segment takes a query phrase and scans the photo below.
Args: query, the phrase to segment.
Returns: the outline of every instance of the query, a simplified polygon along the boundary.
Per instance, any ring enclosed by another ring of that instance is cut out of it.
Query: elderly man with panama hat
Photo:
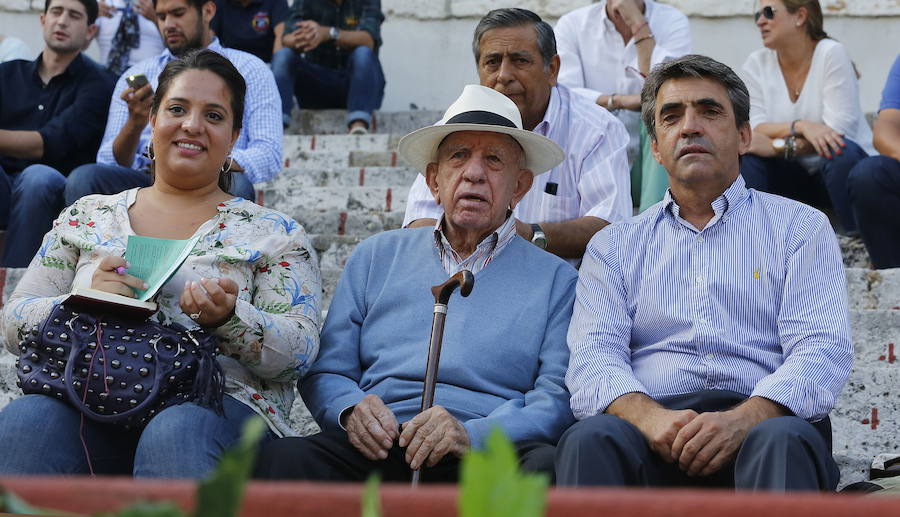
[[[434,227],[384,232],[362,242],[347,262],[322,332],[319,359],[297,387],[323,432],[309,437],[279,439],[266,446],[258,459],[257,476],[271,478],[362,481],[375,471],[388,481],[408,480],[412,469],[422,468],[423,482],[449,482],[457,479],[459,458],[472,447],[481,447],[492,428],[499,427],[516,444],[523,469],[552,472],[553,445],[573,420],[564,383],[569,354],[565,337],[572,310],[577,273],[567,262],[536,247],[516,234],[512,210],[530,188],[534,177],[560,164],[564,152],[552,140],[523,129],[519,111],[511,100],[490,88],[469,84],[437,124],[410,133],[400,141],[399,152],[420,171],[444,212]],[[464,267],[475,274],[475,288],[466,299],[455,292],[446,321],[434,408],[419,412],[434,300],[430,289]]]

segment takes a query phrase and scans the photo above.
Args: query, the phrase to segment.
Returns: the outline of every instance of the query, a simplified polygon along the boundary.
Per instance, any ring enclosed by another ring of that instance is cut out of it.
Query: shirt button
[[[703,276],[697,276],[695,280],[698,284],[703,282]]]
[[[698,321],[703,324],[707,323],[707,321],[706,319],[701,317]]]
[[[709,353],[706,355],[706,359],[711,360],[713,359],[713,354]]]
[[[38,105],[38,108],[39,110],[43,110],[44,108],[45,107],[41,104],[42,105]]]
[[[699,243],[703,243],[704,242],[704,238],[702,236],[698,236],[697,238],[697,242]]]

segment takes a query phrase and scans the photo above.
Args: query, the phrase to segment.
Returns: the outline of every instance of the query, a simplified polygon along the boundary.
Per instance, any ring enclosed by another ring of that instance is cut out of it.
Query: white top
[[[572,11],[561,17],[555,27],[558,53],[562,61],[558,81],[594,102],[599,96],[613,94],[635,94],[640,93],[644,80],[639,71],[636,49],[633,38],[625,43],[606,13],[607,0],[602,1]],[[674,7],[649,0],[645,0],[645,15],[656,44],[651,57],[651,67],[664,61],[691,53],[691,36],[688,18]],[[629,149],[629,157],[632,161],[638,153],[640,129],[640,113],[628,110],[616,110],[615,114],[627,127],[632,140]]]
[[[21,39],[7,35],[0,43],[0,63],[17,59],[32,60],[35,58],[31,50]]]
[[[832,39],[826,38],[817,43],[808,74],[796,103],[792,102],[774,50],[763,48],[752,53],[743,65],[743,78],[749,90],[751,99],[750,123],[753,128],[762,123],[790,122],[794,120],[807,120],[822,122],[861,146],[870,155],[877,154],[872,145],[872,133],[860,106],[858,82],[852,62],[843,45]]]
[[[551,89],[550,101],[543,120],[535,127],[534,132],[553,140],[566,152],[566,158],[561,164],[547,172],[535,176],[531,189],[514,209],[514,216],[526,223],[557,222],[585,216],[594,216],[610,222],[618,221],[631,216],[630,172],[626,154],[629,136],[623,124],[608,112],[585,98],[560,85]],[[409,193],[404,220],[404,226],[417,219],[424,218],[438,219],[444,211],[436,203],[424,180],[424,176],[419,173]],[[557,184],[555,195],[546,192],[550,182]]]
[[[139,45],[136,49],[132,49],[129,58],[129,65],[133,65],[146,59],[159,55],[164,50],[164,45],[156,24],[137,13],[138,24],[140,32],[140,40]],[[106,64],[113,39],[118,29],[122,14],[121,10],[126,6],[126,0],[104,0],[117,9],[111,18],[98,17],[97,22],[99,30],[96,40],[100,51],[100,62]],[[138,0],[134,0],[135,5]]]

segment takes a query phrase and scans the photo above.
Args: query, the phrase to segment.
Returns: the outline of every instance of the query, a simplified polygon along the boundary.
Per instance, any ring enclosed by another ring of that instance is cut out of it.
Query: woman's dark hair
[[[805,8],[807,12],[807,16],[805,24],[805,28],[808,35],[813,41],[818,41],[829,37],[825,31],[823,25],[824,25],[823,14],[820,4],[818,0],[782,0],[782,2],[788,12],[793,14],[801,8]]]
[[[231,62],[219,53],[207,49],[191,50],[179,58],[173,60],[168,63],[158,77],[158,85],[151,104],[151,114],[155,116],[158,112],[159,107],[174,79],[182,73],[191,70],[205,70],[215,74],[223,80],[231,95],[231,108],[233,116],[232,124],[234,129],[241,129],[244,110],[244,100],[246,92],[246,84],[241,74]],[[231,180],[230,173],[220,174],[219,187],[224,191],[229,191]],[[222,167],[231,167],[227,162]]]

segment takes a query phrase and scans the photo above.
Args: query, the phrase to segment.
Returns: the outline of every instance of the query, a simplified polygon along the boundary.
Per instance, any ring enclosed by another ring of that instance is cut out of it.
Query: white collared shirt
[[[593,102],[601,95],[640,93],[644,80],[639,71],[636,48],[633,38],[625,43],[606,13],[606,0],[596,3],[572,11],[561,17],[554,28],[561,65],[558,80],[578,94],[583,95]],[[691,53],[691,39],[689,21],[685,15],[673,7],[649,0],[645,0],[645,16],[656,43],[651,58],[651,67],[664,61]],[[629,149],[629,156],[633,161],[639,142],[639,112],[624,110],[616,110],[617,117],[624,122],[632,138],[632,145]]]
[[[551,96],[544,118],[533,131],[554,141],[565,151],[566,157],[561,164],[547,172],[536,176],[530,190],[514,209],[514,217],[527,223],[558,222],[585,216],[591,216],[614,222],[631,216],[630,172],[626,154],[629,137],[624,125],[607,111],[561,85],[551,89]],[[442,213],[441,207],[437,205],[424,180],[424,176],[419,174],[410,190],[404,220],[404,226],[417,219],[426,218],[439,219]]]

